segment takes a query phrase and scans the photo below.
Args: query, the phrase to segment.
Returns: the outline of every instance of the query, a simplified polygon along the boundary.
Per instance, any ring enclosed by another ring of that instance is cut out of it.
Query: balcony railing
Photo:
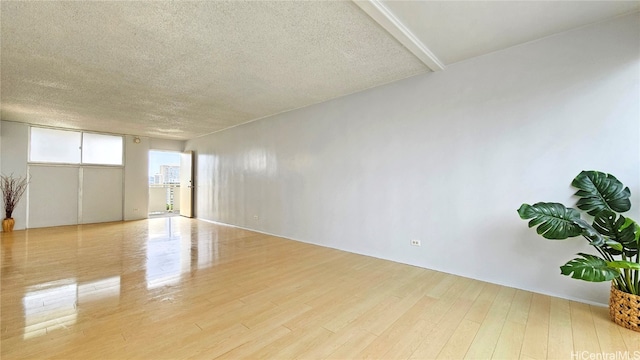
[[[179,184],[149,184],[149,215],[160,215],[170,213],[179,213],[180,199],[180,188]]]

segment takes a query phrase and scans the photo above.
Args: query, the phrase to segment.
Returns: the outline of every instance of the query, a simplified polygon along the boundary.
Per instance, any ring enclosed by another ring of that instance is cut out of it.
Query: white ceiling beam
[[[379,0],[363,0],[353,1],[358,6],[417,57],[430,69],[433,71],[443,70],[445,66],[400,20],[396,18],[394,14]]]

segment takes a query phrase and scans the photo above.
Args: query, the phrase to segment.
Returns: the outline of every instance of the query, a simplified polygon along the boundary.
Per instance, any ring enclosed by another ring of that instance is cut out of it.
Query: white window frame
[[[105,133],[99,132],[88,131],[69,129],[49,127],[39,126],[29,126],[28,143],[28,164],[33,165],[37,165],[39,164],[44,165],[81,166],[95,166],[114,167],[125,168],[125,136],[120,134]],[[80,133],[80,162],[76,163],[60,162],[34,161],[31,160],[31,129],[36,128],[75,132]],[[104,164],[83,162],[83,151],[84,135],[85,133],[121,137],[122,139],[121,164]]]

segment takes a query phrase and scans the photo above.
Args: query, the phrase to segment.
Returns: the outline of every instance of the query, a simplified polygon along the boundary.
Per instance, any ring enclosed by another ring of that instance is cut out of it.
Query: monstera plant
[[[579,197],[576,207],[594,217],[591,224],[582,218],[578,210],[566,207],[559,203],[540,202],[532,205],[524,204],[517,210],[522,219],[530,219],[529,227],[537,227],[537,233],[548,239],[559,240],[580,236],[584,237],[596,251],[597,255],[578,253],[579,257],[571,260],[559,268],[562,274],[574,278],[593,282],[612,281],[616,288],[627,293],[638,295],[640,290],[640,260],[639,255],[640,227],[635,221],[620,214],[631,209],[630,190],[612,175],[596,171],[583,171],[572,181],[572,186],[579,190],[574,194]]]

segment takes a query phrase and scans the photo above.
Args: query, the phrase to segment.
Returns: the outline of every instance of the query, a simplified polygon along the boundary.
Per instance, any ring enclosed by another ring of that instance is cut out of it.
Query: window
[[[88,133],[84,133],[82,141],[82,163],[110,165],[122,165],[122,159],[123,139],[121,136],[105,135]]]
[[[75,131],[48,129],[33,127],[31,129],[30,154],[30,162],[78,164],[111,165],[123,165],[123,137],[121,136],[86,133]]]
[[[55,130],[51,129],[37,128],[31,127],[30,161],[35,162],[60,163],[80,163],[81,159],[81,152],[80,148],[81,142],[81,132]]]

